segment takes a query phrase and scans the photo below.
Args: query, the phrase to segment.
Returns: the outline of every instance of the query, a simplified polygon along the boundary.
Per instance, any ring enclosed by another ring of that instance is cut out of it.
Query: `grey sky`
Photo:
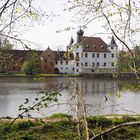
[[[76,33],[78,29],[78,28],[71,30],[58,33],[55,32],[58,30],[62,30],[65,28],[70,26],[75,28],[76,27],[80,26],[82,23],[79,22],[75,23],[71,21],[75,19],[73,18],[74,14],[74,10],[73,12],[63,11],[65,4],[68,1],[66,0],[49,0],[48,2],[47,0],[47,5],[44,4],[43,8],[45,9],[49,12],[53,11],[57,16],[53,18],[51,17],[47,20],[43,22],[44,23],[39,25],[37,24],[36,24],[27,31],[26,32],[23,36],[23,38],[27,39],[39,45],[40,46],[31,46],[32,48],[41,49],[46,49],[48,46],[49,45],[53,50],[62,49],[64,50],[68,44],[70,40],[71,36],[76,37]],[[84,30],[85,34],[83,35],[87,36],[91,36],[97,33],[105,32],[101,25],[98,21],[95,21],[90,24],[89,24],[88,28]],[[107,37],[106,35],[99,34],[95,36],[99,36],[102,37],[104,41],[108,43],[110,41]]]

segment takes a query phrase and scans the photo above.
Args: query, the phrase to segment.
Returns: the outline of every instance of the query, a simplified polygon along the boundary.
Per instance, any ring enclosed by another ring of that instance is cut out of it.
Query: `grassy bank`
[[[7,127],[11,120],[1,120],[0,123],[0,139],[3,140],[78,140],[77,127],[77,123],[74,118],[73,119],[70,115],[60,114],[55,114],[49,118],[42,120],[26,120],[18,121],[12,125],[13,126],[7,128]],[[93,132],[92,134],[93,131],[95,135],[109,128],[123,123],[128,122],[140,121],[140,118],[138,117],[123,116],[119,118],[111,117],[113,118],[99,117],[89,117],[87,118],[89,129],[90,137],[93,137]],[[107,136],[110,140],[139,140],[140,138],[140,127],[139,125],[135,125],[133,126],[125,126],[103,136],[104,140],[107,140]],[[81,140],[85,140],[85,136],[84,127],[82,120],[79,122],[80,124]]]
[[[35,77],[66,77],[64,76],[73,77],[78,77],[81,75],[77,74],[40,74]],[[21,77],[25,78],[23,77],[27,78],[30,77],[30,78],[32,77],[21,73],[14,73],[16,74],[10,73],[0,73],[0,77]]]

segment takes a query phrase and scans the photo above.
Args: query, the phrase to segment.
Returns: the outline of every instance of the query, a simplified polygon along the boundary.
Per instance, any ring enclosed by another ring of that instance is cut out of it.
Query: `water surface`
[[[54,113],[60,113],[58,112],[68,113],[74,115],[76,114],[75,110],[77,109],[76,104],[81,101],[81,95],[77,91],[82,91],[82,99],[86,105],[87,109],[87,115],[94,115],[117,114],[140,114],[140,107],[139,109],[140,104],[139,99],[140,101],[140,90],[131,90],[134,89],[132,86],[135,81],[125,81],[109,80],[105,80],[90,78],[84,78],[78,78],[72,78],[70,79],[73,85],[68,87],[68,88],[61,91],[61,97],[59,97],[59,105],[50,105],[48,109],[43,109],[40,111],[35,111],[31,113],[34,117],[43,117],[48,116]],[[50,77],[43,80],[37,80],[25,78],[0,78],[0,117],[5,117],[7,116],[16,117],[19,113],[18,109],[19,105],[23,104],[26,98],[30,98],[30,105],[32,105],[34,100],[37,96],[37,92],[41,90],[50,90],[54,89],[59,86],[63,86],[67,83],[67,79],[63,77]],[[82,113],[82,109],[78,108],[81,115]],[[127,87],[132,87],[132,89],[130,88]]]

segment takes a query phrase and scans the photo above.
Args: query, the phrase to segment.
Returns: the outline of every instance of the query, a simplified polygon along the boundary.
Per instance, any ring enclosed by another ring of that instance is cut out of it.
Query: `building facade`
[[[101,38],[97,37],[87,37],[82,35],[84,35],[84,31],[80,29],[77,33],[77,38],[74,42],[73,38],[71,38],[70,42],[66,49],[66,51],[52,51],[49,47],[44,51],[33,51],[36,55],[36,57],[35,57],[37,65],[40,70],[41,73],[59,73],[78,74],[88,74],[100,72],[116,72],[117,70],[117,54],[118,48],[114,39],[114,37],[112,37],[111,42],[108,46]],[[3,72],[11,72],[20,73],[22,68],[23,63],[29,59],[32,52],[32,50],[1,50],[0,53],[0,71]]]
[[[117,70],[117,56],[118,48],[113,36],[112,37],[111,42],[108,46],[101,38],[97,37],[87,37],[83,36],[84,32],[80,29],[77,33],[77,38],[75,42],[74,42],[73,38],[71,38],[70,43],[67,47],[67,52],[66,52],[69,56],[69,53],[73,55],[73,59],[69,58],[66,62],[64,59],[56,60],[56,62],[57,62],[55,66],[59,71],[61,73],[69,73],[80,74],[78,73],[84,74],[88,74],[100,72],[116,72]]]

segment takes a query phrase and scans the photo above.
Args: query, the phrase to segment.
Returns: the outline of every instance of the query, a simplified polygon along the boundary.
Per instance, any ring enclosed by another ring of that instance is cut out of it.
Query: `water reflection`
[[[60,113],[58,112],[69,113],[75,115],[76,104],[73,98],[74,93],[78,90],[74,88],[76,84],[80,85],[78,91],[82,90],[85,104],[89,105],[88,106],[88,115],[92,115],[115,114],[125,114],[140,113],[140,109],[139,108],[140,104],[139,99],[140,101],[140,90],[138,90],[134,93],[133,91],[127,90],[123,90],[127,88],[124,86],[132,83],[129,81],[104,80],[99,80],[91,78],[87,78],[83,77],[85,78],[72,78],[73,86],[71,86],[67,89],[66,89],[61,92],[62,96],[58,98],[60,102],[59,105],[54,106],[50,105],[49,109],[42,110],[39,112],[32,113],[34,117],[42,117],[42,114],[47,116],[54,113]],[[40,81],[35,80],[31,79],[21,78],[0,78],[0,117],[10,116],[15,117],[18,115],[18,106],[22,104],[23,103],[25,98],[29,98],[32,102],[36,96],[38,95],[34,94],[40,90],[50,90],[67,82],[66,78],[60,77],[58,78],[48,78],[44,80]],[[80,103],[80,97],[76,98],[78,99]]]

